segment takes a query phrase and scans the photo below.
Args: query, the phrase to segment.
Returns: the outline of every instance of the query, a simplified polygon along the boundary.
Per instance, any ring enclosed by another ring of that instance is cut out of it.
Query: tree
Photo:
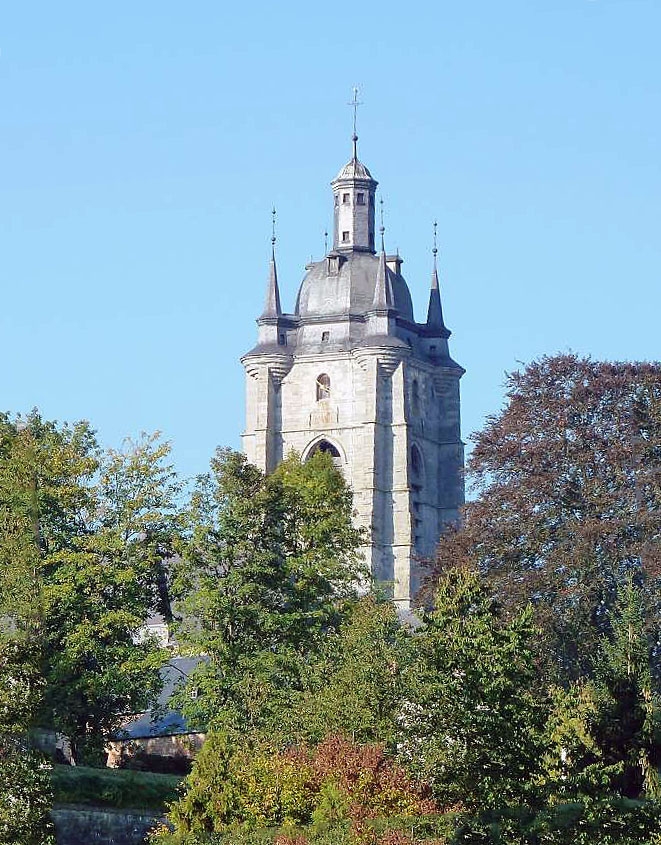
[[[37,669],[39,655],[32,640],[26,637],[23,632],[9,631],[5,628],[0,633],[0,845],[54,845],[53,829],[50,817],[53,796],[50,781],[50,765],[38,754],[30,750],[27,739],[43,689],[43,681]]]
[[[168,563],[177,553],[183,533],[183,522],[180,504],[182,486],[172,465],[168,463],[171,445],[160,440],[160,433],[144,434],[136,441],[126,439],[121,450],[108,449],[101,461],[98,490],[100,502],[100,526],[104,531],[114,533],[119,540],[124,554],[140,572],[151,598],[151,607],[168,621],[172,620],[170,601]]]
[[[654,618],[660,615],[657,586],[661,568],[658,538],[661,526],[661,365],[642,363],[603,363],[568,355],[543,358],[507,378],[507,404],[474,439],[475,446],[467,466],[477,497],[467,505],[463,529],[441,541],[435,573],[441,573],[458,560],[469,561],[487,577],[503,605],[514,611],[534,602],[537,622],[546,632],[548,650],[563,675],[586,669],[585,655],[590,654],[608,623],[608,610],[631,569],[646,572]]]
[[[40,756],[30,751],[27,738],[43,693],[44,684],[40,669],[41,661],[40,625],[41,621],[40,581],[41,573],[36,531],[35,490],[31,468],[32,444],[3,414],[0,418],[0,844],[51,845],[54,841],[50,812],[52,801],[48,766]]]
[[[316,744],[329,734],[343,734],[360,743],[379,742],[393,751],[400,736],[399,720],[407,694],[405,680],[415,647],[411,631],[402,626],[392,603],[376,595],[366,595],[352,607],[338,630],[329,632],[324,641],[320,654],[308,664],[308,670],[303,673],[302,691],[294,693],[291,704],[279,717],[280,728],[287,740]]]
[[[475,572],[455,569],[441,579],[437,588],[434,610],[424,615],[424,626],[416,635],[417,657],[409,671],[409,702],[402,714],[403,735],[401,754],[424,780],[430,784],[438,801],[445,806],[457,803],[475,812],[529,801],[534,797],[532,787],[544,748],[543,729],[547,713],[543,689],[538,686],[535,659],[536,632],[529,607],[509,621],[504,621],[488,589]]]
[[[52,805],[52,792],[50,784],[50,765],[38,755],[30,750],[25,742],[13,736],[0,734],[0,845],[55,845],[53,826],[49,816]]]
[[[99,754],[110,734],[127,716],[145,709],[157,698],[160,687],[159,668],[165,658],[153,642],[134,643],[135,633],[158,605],[157,574],[166,526],[173,533],[174,494],[171,470],[163,464],[168,450],[151,437],[121,453],[103,455],[87,423],[57,426],[34,413],[15,422],[5,415],[0,420],[0,516],[3,526],[0,545],[0,625],[6,633],[21,635],[43,681],[39,718],[43,724],[68,734],[77,753]]]
[[[170,449],[154,435],[137,442],[127,441],[124,451],[109,451],[98,463],[99,476],[90,488],[89,509],[80,515],[85,530],[67,546],[48,555],[49,572],[43,588],[46,605],[47,683],[44,710],[50,722],[71,739],[74,751],[91,759],[100,755],[109,738],[129,716],[146,710],[155,703],[163,685],[159,670],[168,656],[154,641],[136,636],[149,615],[159,610],[169,615],[163,558],[171,553],[179,531],[176,498],[179,492],[171,466],[164,464]]]
[[[300,688],[300,672],[307,656],[319,650],[327,633],[339,626],[347,600],[354,599],[359,581],[366,577],[356,551],[362,540],[362,533],[352,526],[352,495],[327,455],[317,454],[304,464],[295,454],[286,458],[272,475],[265,476],[241,455],[222,449],[213,461],[211,475],[202,480],[192,500],[192,541],[184,551],[175,578],[182,618],[177,634],[183,648],[206,657],[192,676],[190,686],[200,693],[193,700],[184,692],[182,709],[196,725],[207,725],[216,717],[252,726],[266,722],[290,697],[292,688]]]
[[[550,724],[550,733],[555,752],[555,767],[548,767],[558,795],[566,800],[597,799],[661,799],[661,785],[658,772],[661,761],[661,704],[652,679],[650,642],[645,630],[644,592],[630,579],[621,589],[611,615],[611,629],[601,640],[594,662],[592,678],[575,682],[566,690],[556,690],[554,711]]]

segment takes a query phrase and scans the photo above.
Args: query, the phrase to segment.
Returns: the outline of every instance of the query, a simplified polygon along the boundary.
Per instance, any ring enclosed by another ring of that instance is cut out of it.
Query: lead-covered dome
[[[367,167],[354,156],[339,172],[332,184],[339,181],[358,179],[375,181]]]
[[[364,314],[374,309],[374,300],[379,264],[379,256],[366,252],[351,252],[340,255],[331,255],[311,265],[301,284],[297,298],[295,314],[302,318],[354,314]],[[402,276],[387,267],[386,274],[392,291],[394,307],[401,316],[413,322],[414,318],[411,296],[406,282]]]

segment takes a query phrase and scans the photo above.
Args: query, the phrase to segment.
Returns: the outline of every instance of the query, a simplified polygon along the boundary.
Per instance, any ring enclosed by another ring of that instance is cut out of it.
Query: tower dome
[[[377,255],[360,251],[347,253],[330,253],[324,260],[311,264],[300,286],[296,303],[295,314],[302,319],[346,315],[363,315],[373,310],[375,292],[380,261]],[[408,285],[400,273],[386,266],[387,283],[392,293],[392,306],[403,319],[413,322],[413,305]],[[391,263],[398,268],[399,261],[394,257]]]
[[[355,157],[351,157],[353,158],[340,170],[333,183],[343,180],[360,179],[373,181],[376,187],[376,183],[367,167]]]

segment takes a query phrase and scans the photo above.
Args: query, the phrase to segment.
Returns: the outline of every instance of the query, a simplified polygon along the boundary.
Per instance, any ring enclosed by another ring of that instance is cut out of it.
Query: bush
[[[50,817],[52,798],[49,776],[50,765],[40,756],[28,750],[20,740],[5,736],[0,736],[0,845],[54,845],[53,829]]]
[[[375,820],[392,820],[439,816],[439,810],[426,788],[419,786],[377,745],[359,745],[339,736],[329,737],[313,750],[303,747],[278,750],[262,740],[238,748],[226,733],[213,733],[207,740],[186,783],[186,794],[171,808],[170,817],[178,837],[168,841],[196,842],[195,838],[215,833],[234,834],[242,830],[270,830],[278,832],[281,845],[292,845],[305,834],[322,843],[325,834],[349,836],[348,842],[378,843]],[[166,834],[162,832],[160,842],[167,842]]]

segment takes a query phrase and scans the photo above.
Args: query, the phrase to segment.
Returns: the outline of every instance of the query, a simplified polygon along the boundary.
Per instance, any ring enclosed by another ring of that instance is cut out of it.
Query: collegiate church
[[[391,596],[402,609],[408,608],[421,582],[424,560],[432,556],[443,528],[456,521],[464,498],[459,382],[464,370],[450,357],[448,343],[450,332],[444,325],[434,247],[434,261],[426,322],[416,323],[410,292],[401,271],[402,257],[385,253],[382,224],[378,249],[375,239],[375,180],[357,155],[357,136],[354,129],[352,157],[331,183],[334,207],[333,246],[321,261],[308,263],[292,314],[282,310],[273,249],[264,309],[258,320],[258,343],[241,359],[246,372],[246,429],[242,440],[247,459],[268,473],[293,449],[305,460],[318,449],[330,453],[354,492],[356,523],[368,528],[369,544],[363,551],[375,578],[390,585]]]

